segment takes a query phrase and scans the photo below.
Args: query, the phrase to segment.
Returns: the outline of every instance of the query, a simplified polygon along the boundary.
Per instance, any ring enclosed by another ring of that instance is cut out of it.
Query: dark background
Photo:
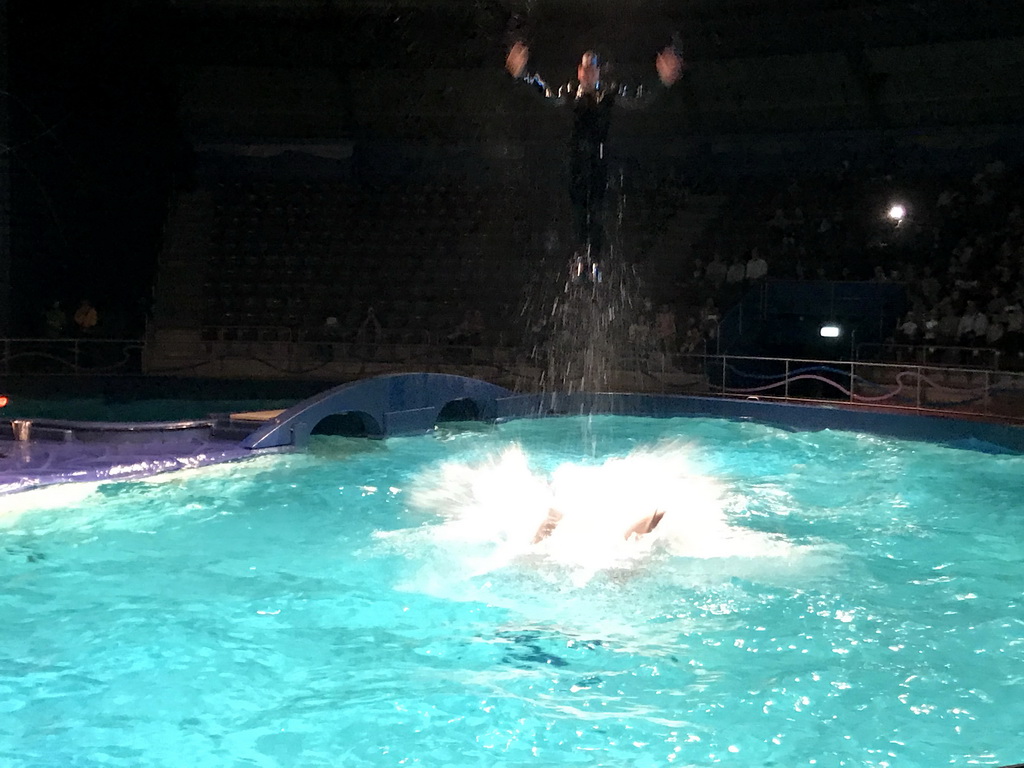
[[[139,335],[149,305],[163,229],[174,192],[193,183],[196,142],[219,138],[265,140],[283,136],[200,136],[181,112],[180,96],[187,73],[205,65],[326,68],[343,84],[351,71],[368,69],[498,69],[509,41],[521,37],[531,41],[535,65],[548,75],[570,74],[579,51],[592,45],[611,53],[624,72],[674,38],[691,64],[706,59],[844,49],[851,67],[864,66],[864,47],[1015,36],[1024,30],[1023,4],[996,1],[859,2],[855,0],[808,2],[591,3],[585,8],[569,2],[363,3],[177,3],[106,0],[71,5],[15,0],[7,5],[8,168],[11,211],[9,249],[11,287],[10,336],[39,333],[42,309],[58,299],[71,311],[84,296],[105,307],[105,335]],[[344,114],[321,139],[366,141],[368,128]],[[859,24],[822,28],[814,23],[823,8],[849,14]],[[885,73],[863,72],[862,87],[867,93],[884,87]],[[872,117],[884,128],[884,114]]]
[[[34,311],[57,299],[72,307],[84,296],[113,307],[132,308],[147,300],[169,196],[174,185],[182,182],[188,171],[189,147],[177,121],[172,61],[175,36],[158,26],[159,15],[139,8],[129,12],[112,2],[57,7],[48,3],[15,2],[8,9],[9,43],[10,123],[15,142],[11,155],[13,331],[24,334],[35,330],[39,320]],[[137,317],[121,320],[127,331],[137,331]]]

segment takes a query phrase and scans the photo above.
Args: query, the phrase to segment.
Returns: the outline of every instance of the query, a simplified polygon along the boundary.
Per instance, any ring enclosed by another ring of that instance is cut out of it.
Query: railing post
[[[923,374],[921,366],[916,366],[916,390],[915,401],[917,410],[922,408],[922,384]]]
[[[785,362],[784,385],[784,397],[787,401],[789,398],[789,390],[790,368],[790,359],[786,358]]]
[[[74,373],[76,376],[80,375],[80,356],[79,339],[75,337],[73,344],[73,365]]]
[[[850,368],[849,385],[849,399],[850,403],[855,402],[854,390],[855,384],[854,380],[855,378],[855,366],[854,361],[851,360],[849,364]]]

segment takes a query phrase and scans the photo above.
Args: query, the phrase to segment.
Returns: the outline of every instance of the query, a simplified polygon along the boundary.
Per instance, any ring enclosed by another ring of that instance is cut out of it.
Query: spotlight
[[[819,333],[822,338],[838,338],[840,335],[840,327],[832,323],[826,323],[819,328]]]
[[[905,206],[899,203],[896,203],[891,206],[888,212],[889,218],[897,222],[902,221],[905,217],[907,212]]]
[[[4,407],[8,404],[9,400],[7,396],[3,395],[0,395],[0,408]]]

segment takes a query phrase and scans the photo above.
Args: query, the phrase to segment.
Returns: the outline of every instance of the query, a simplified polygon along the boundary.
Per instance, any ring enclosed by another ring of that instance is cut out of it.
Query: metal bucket
[[[12,426],[14,439],[17,441],[28,441],[30,438],[32,421],[28,420],[12,420]]]

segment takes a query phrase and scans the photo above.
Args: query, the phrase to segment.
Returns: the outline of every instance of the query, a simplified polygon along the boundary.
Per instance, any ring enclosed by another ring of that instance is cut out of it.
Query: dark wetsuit
[[[604,145],[607,140],[615,98],[614,92],[580,94],[569,98],[573,114],[573,125],[570,142],[570,196],[573,210],[574,232],[577,248],[582,250],[589,246],[591,255],[597,257],[604,245],[603,209],[605,192],[608,184],[608,164],[604,154]]]
[[[597,258],[604,245],[605,233],[603,223],[604,196],[608,183],[608,167],[604,145],[608,138],[612,111],[616,104],[619,93],[617,85],[603,82],[596,93],[583,93],[570,89],[567,95],[555,95],[539,75],[527,74],[520,79],[533,86],[550,100],[567,105],[573,111],[573,126],[569,146],[570,168],[570,196],[573,212],[575,245],[578,256],[589,247],[591,258]],[[644,92],[640,87],[632,97],[624,95],[622,103],[640,107],[649,103],[655,91]],[[622,94],[628,93],[623,87]]]

